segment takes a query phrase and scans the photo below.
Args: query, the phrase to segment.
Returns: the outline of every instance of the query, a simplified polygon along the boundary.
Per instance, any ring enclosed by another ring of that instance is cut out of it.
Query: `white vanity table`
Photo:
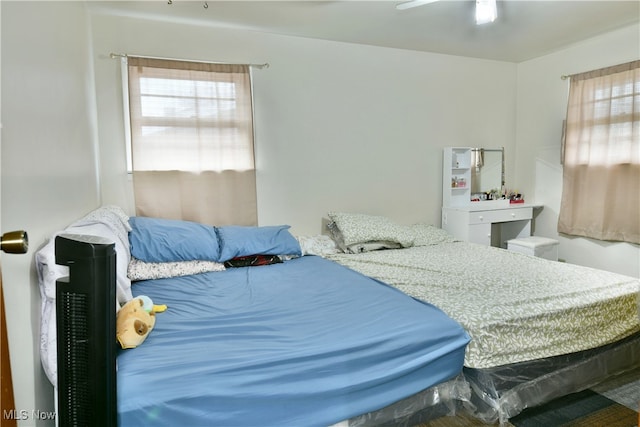
[[[485,149],[466,147],[446,147],[443,153],[443,191],[442,228],[458,239],[475,243],[505,248],[508,240],[530,236],[534,209],[539,206],[522,203],[510,204],[507,199],[471,201],[485,196],[493,190],[501,193],[504,185],[504,149]]]
[[[527,204],[510,204],[506,201],[487,202],[473,202],[465,207],[442,207],[442,228],[458,239],[475,243],[505,248],[507,240],[531,236],[531,223],[533,216],[533,209],[538,206]]]

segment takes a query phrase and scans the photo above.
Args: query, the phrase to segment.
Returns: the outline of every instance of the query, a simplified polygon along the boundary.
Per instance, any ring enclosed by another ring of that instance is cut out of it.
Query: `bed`
[[[445,414],[470,392],[461,374],[468,335],[461,326],[432,304],[414,299],[399,290],[325,258],[302,252],[299,241],[290,234],[287,226],[259,227],[211,227],[193,223],[126,216],[118,207],[103,207],[56,233],[103,236],[116,244],[116,301],[104,301],[115,305],[114,316],[120,305],[142,294],[169,308],[157,314],[154,328],[139,347],[119,351],[117,358],[117,417],[119,426],[167,425],[218,426],[406,425]],[[41,356],[44,370],[55,387],[57,381],[55,314],[55,281],[67,272],[53,261],[54,238],[35,255],[42,294],[41,335]],[[114,346],[116,337],[104,337]]]
[[[472,398],[463,405],[475,416],[486,422],[504,422],[526,408],[544,403],[554,398],[593,386],[605,378],[640,366],[640,327],[638,305],[640,283],[638,279],[595,269],[551,261],[502,249],[458,241],[441,229],[428,225],[401,226],[384,217],[347,213],[329,213],[329,233],[338,250],[326,256],[343,265],[389,284],[411,296],[439,307],[463,326],[472,339],[466,349],[464,375],[472,390]]]

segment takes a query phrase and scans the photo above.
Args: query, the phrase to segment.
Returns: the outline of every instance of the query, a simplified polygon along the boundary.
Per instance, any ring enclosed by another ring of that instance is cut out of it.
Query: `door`
[[[13,427],[17,425],[16,417],[4,416],[7,414],[14,413],[15,407],[13,392],[13,387],[7,337],[7,333],[5,317],[4,302],[2,287],[1,267],[0,270],[0,334],[1,338],[0,349],[0,361],[1,365],[0,380],[1,393],[0,396],[0,415],[2,418],[1,426]]]
[[[13,384],[11,372],[10,357],[8,344],[4,302],[2,276],[0,267],[0,366],[0,424],[4,427],[13,427],[17,425],[17,414],[13,392]],[[3,252],[20,254],[28,251],[28,240],[27,233],[23,231],[16,231],[3,234],[0,240],[0,248]]]

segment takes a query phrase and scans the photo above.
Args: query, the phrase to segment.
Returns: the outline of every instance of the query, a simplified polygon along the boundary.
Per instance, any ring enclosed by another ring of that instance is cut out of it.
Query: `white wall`
[[[634,244],[606,242],[557,234],[557,225],[562,189],[562,169],[560,163],[560,142],[562,122],[565,117],[569,81],[560,79],[562,75],[572,74],[640,59],[640,25],[635,25],[587,40],[561,51],[518,64],[517,69],[517,108],[516,167],[515,180],[526,196],[533,196],[536,202],[546,205],[535,221],[535,234],[560,240],[559,257],[569,262],[640,277],[640,247]]]
[[[353,45],[232,30],[145,21],[95,14],[88,18],[83,2],[2,2],[1,26],[2,80],[1,230],[27,229],[32,244],[28,256],[2,256],[4,283],[17,408],[52,410],[51,389],[40,367],[38,344],[40,298],[33,260],[34,252],[56,231],[103,202],[130,206],[122,129],[119,61],[108,58],[110,52],[235,62],[270,62],[270,69],[255,71],[256,131],[260,223],[288,223],[299,233],[319,233],[321,219],[328,210],[350,210],[385,214],[404,222],[423,221],[439,223],[441,194],[441,148],[448,145],[482,145],[507,148],[507,181],[548,205],[540,216],[536,232],[553,234],[557,187],[557,136],[565,105],[561,75],[622,61],[638,52],[637,29],[611,33],[565,52],[518,65],[506,63]],[[585,247],[569,247],[563,238],[560,255],[575,263],[590,259],[589,250],[596,250],[609,269],[637,268],[638,249],[629,245],[605,245],[586,240]],[[610,41],[623,42],[623,49],[611,49]],[[35,424],[32,420],[24,420],[21,427]]]
[[[259,223],[263,225],[288,222],[298,234],[321,233],[321,221],[329,210],[345,210],[387,215],[399,221],[440,223],[442,147],[450,145],[506,147],[509,168],[506,175],[513,174],[515,130],[515,64],[282,36],[260,33],[102,15],[97,11],[92,20],[104,194],[105,202],[123,204],[132,198],[123,192],[124,163],[119,62],[108,58],[110,52],[190,59],[271,64],[268,69],[254,70],[254,84]]]
[[[84,2],[22,2],[2,1],[1,47],[2,57],[2,140],[1,191],[2,197],[1,228],[3,232],[23,228],[29,233],[30,247],[27,255],[2,255],[2,269],[16,408],[27,411],[28,417],[18,423],[21,427],[42,424],[31,418],[31,410],[53,411],[53,390],[41,367],[39,356],[39,333],[40,297],[34,265],[34,254],[55,231],[99,205],[96,171],[95,106],[88,36],[88,21]]]

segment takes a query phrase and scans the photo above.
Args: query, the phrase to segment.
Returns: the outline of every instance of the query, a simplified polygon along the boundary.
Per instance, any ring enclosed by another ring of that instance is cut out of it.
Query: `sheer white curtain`
[[[257,211],[253,139],[252,98],[249,66],[128,57],[128,76],[131,135],[131,155],[136,215],[189,220],[214,225],[236,224],[241,225],[257,225]]]
[[[640,60],[629,63],[571,76],[569,98],[564,139],[563,189],[558,226],[558,231],[565,234],[583,236],[601,240],[622,241],[640,244]]]

